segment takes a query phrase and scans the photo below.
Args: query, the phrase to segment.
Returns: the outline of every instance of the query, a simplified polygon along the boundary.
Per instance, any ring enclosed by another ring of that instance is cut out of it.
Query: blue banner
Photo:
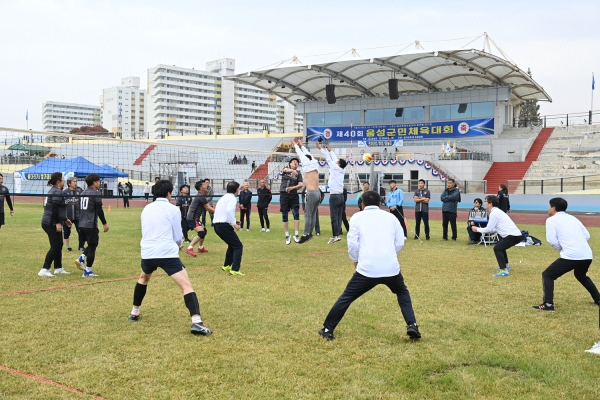
[[[485,136],[494,135],[494,117],[484,119],[474,119],[458,121],[447,121],[425,122],[406,124],[382,125],[326,127],[307,127],[307,137],[309,141],[317,141],[320,137],[329,141],[357,141],[359,146],[402,146],[404,140],[427,139],[454,139],[468,137]]]

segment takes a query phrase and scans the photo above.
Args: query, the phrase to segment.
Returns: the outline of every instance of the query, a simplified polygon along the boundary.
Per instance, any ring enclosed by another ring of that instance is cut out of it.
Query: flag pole
[[[592,73],[592,85],[591,102],[591,107],[590,109],[593,114],[593,106],[594,94],[595,84],[594,73]]]

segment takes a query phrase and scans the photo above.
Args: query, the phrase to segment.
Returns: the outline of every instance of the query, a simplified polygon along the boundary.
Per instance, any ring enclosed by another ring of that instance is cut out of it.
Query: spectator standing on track
[[[404,282],[397,256],[404,245],[404,237],[396,218],[384,211],[379,209],[380,197],[375,191],[367,191],[362,194],[363,202],[365,209],[352,217],[347,238],[349,258],[354,262],[356,271],[348,283],[343,293],[338,299],[327,316],[319,335],[328,340],[334,340],[334,331],[349,307],[353,302],[379,284],[384,284],[395,294],[404,319],[407,325],[407,335],[414,340],[421,337],[415,317],[409,292]]]
[[[554,198],[549,201],[548,213],[550,217],[546,221],[546,239],[550,245],[560,252],[560,257],[555,261],[542,273],[543,287],[543,303],[532,308],[547,311],[554,311],[554,281],[570,271],[574,271],[574,276],[585,289],[592,295],[593,305],[600,306],[600,294],[594,283],[587,275],[588,271],[593,259],[592,250],[588,243],[590,234],[583,224],[576,218],[566,213],[568,202],[562,198]]]
[[[157,197],[156,198],[155,190],[154,186],[159,182],[160,178],[161,177],[155,177],[155,183],[152,187],[152,193],[153,197],[152,201],[154,202],[155,201]]]
[[[152,190],[150,185],[149,182],[145,182],[144,189],[143,188],[144,196],[147,204],[149,199],[149,194],[151,193],[151,189]]]
[[[3,185],[4,178],[2,174],[0,174],[0,227],[5,224],[5,216],[4,205],[5,199],[10,211],[10,215],[14,217],[14,211],[12,201],[10,197],[8,188]]]
[[[88,187],[81,193],[80,212],[80,230],[87,244],[82,255],[75,261],[76,266],[83,271],[82,277],[97,277],[98,275],[94,273],[92,269],[96,255],[96,250],[99,244],[99,240],[98,217],[103,225],[103,231],[108,233],[109,229],[102,207],[102,199],[99,191],[100,185],[100,177],[96,174],[90,174],[84,179]]]
[[[405,218],[402,204],[404,199],[404,193],[401,189],[397,188],[395,180],[390,180],[389,184],[390,186],[390,191],[387,196],[387,206],[389,207],[389,211],[398,219],[403,230],[405,240],[407,237],[407,228],[404,220]]]
[[[128,319],[133,322],[138,321],[140,317],[140,308],[147,291],[147,286],[155,270],[160,267],[175,281],[182,291],[185,304],[189,311],[192,323],[190,330],[191,334],[208,335],[213,332],[203,324],[200,314],[200,308],[198,299],[185,268],[179,257],[179,251],[182,247],[182,237],[180,227],[180,212],[170,202],[173,189],[172,183],[167,180],[155,182],[154,193],[157,198],[155,202],[144,208],[141,215],[142,232],[141,249],[141,267],[142,271],[134,289],[133,304],[132,310]]]
[[[54,172],[48,182],[51,187],[44,199],[44,210],[41,223],[43,229],[47,235],[50,243],[50,248],[46,255],[42,269],[38,272],[38,276],[43,277],[51,277],[55,276],[50,272],[51,265],[54,264],[54,271],[55,275],[62,274],[70,274],[62,267],[62,258],[63,236],[62,231],[63,223],[69,226],[73,224],[67,219],[65,198],[62,190],[65,182],[61,172]]]
[[[429,207],[428,203],[429,203],[431,195],[429,190],[425,188],[425,182],[423,179],[419,179],[418,184],[418,188],[415,192],[413,198],[415,202],[415,235],[414,239],[416,240],[420,238],[420,231],[421,219],[423,222],[426,238],[426,240],[430,240],[429,214],[428,216]]]
[[[265,180],[261,179],[259,182],[259,186],[257,189],[257,193],[258,197],[257,202],[257,208],[261,226],[261,232],[270,232],[270,223],[268,215],[268,208],[272,198],[271,190],[266,184]],[[265,227],[265,222],[266,224],[266,230]]]
[[[485,198],[485,207],[489,214],[489,220],[486,227],[480,227],[472,226],[473,232],[486,233],[493,232],[497,232],[501,239],[494,247],[494,251],[498,264],[499,272],[492,276],[501,277],[509,276],[510,265],[506,251],[509,248],[514,246],[522,241],[523,237],[522,233],[508,215],[498,208],[498,196],[490,195]]]
[[[83,236],[80,231],[79,225],[80,203],[80,197],[82,190],[76,186],[78,182],[77,177],[71,177],[67,179],[67,188],[63,190],[65,197],[67,219],[71,221],[74,226],[78,236],[78,249],[82,252],[84,249],[84,243]],[[68,251],[73,251],[70,244],[71,228],[66,223],[63,223],[64,243]]]
[[[441,195],[440,198],[442,202],[442,212],[443,222],[442,220],[443,234],[442,241],[448,241],[448,224],[450,224],[452,231],[452,241],[457,241],[457,228],[456,224],[457,214],[457,206],[460,201],[461,196],[456,184],[454,179],[450,178],[447,181],[447,187]]]
[[[253,192],[249,190],[249,186],[248,182],[244,182],[242,189],[239,193],[239,201],[240,215],[241,229],[244,230],[244,217],[246,220],[246,231],[250,231],[250,222],[251,206],[252,196]]]
[[[123,189],[123,198],[124,208],[130,208],[130,203],[129,203],[131,195],[131,189],[128,183],[126,183]]]
[[[510,213],[510,204],[508,190],[506,185],[504,184],[500,184],[499,187],[498,195],[499,205],[499,209],[506,213]]]

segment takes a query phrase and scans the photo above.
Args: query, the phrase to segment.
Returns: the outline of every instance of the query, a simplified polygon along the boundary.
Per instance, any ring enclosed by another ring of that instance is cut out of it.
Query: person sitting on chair
[[[479,197],[474,200],[474,207],[469,211],[468,222],[467,230],[469,235],[469,239],[468,244],[470,245],[479,243],[481,237],[481,233],[477,232],[473,232],[472,227],[476,225],[480,227],[484,227],[487,226],[487,222],[479,222],[479,221],[488,219],[487,209],[481,207],[483,202]]]

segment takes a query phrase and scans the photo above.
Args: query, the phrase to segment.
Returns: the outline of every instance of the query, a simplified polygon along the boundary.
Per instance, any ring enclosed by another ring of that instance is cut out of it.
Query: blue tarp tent
[[[62,172],[64,176],[69,176],[84,177],[92,173],[98,174],[101,179],[114,178],[121,177],[123,173],[110,167],[110,169],[94,164],[82,157],[76,157],[71,159],[65,159],[49,158],[31,167],[18,171],[24,180],[49,180],[52,173],[57,172]],[[128,176],[126,173],[124,176]]]
[[[108,171],[113,172],[117,174],[117,177],[128,177],[129,175],[112,167],[108,164],[105,164],[101,166]]]

